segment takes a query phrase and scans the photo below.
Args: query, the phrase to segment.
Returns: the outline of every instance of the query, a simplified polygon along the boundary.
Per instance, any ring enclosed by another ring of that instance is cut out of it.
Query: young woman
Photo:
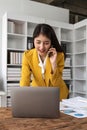
[[[64,66],[64,54],[56,36],[56,35],[53,29],[50,25],[46,24],[38,24],[35,29],[33,35],[33,42],[34,48],[30,50],[25,51],[23,55],[22,68],[21,78],[20,82],[20,86],[31,86],[29,85],[36,87],[38,86],[55,87],[59,87],[60,89],[60,100],[64,98],[67,98],[68,92],[67,86],[66,85],[62,78],[62,74]],[[30,84],[30,79],[32,73],[33,75],[32,83]]]

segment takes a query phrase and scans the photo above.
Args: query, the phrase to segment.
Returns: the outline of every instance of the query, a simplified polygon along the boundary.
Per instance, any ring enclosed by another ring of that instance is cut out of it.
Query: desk
[[[58,119],[54,119],[38,118],[13,118],[11,112],[11,108],[0,108],[0,130],[87,130],[87,118],[79,119],[72,117],[68,115],[66,115],[62,113],[60,113],[60,118]]]

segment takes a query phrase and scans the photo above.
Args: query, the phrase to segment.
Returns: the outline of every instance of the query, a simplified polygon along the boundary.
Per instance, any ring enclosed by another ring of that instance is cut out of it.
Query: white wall
[[[49,19],[61,21],[66,22],[68,23],[69,21],[69,10],[56,7],[47,5],[46,4],[42,4],[38,2],[35,2],[27,0],[0,0],[0,58],[1,56],[1,49],[2,47],[1,42],[2,44],[1,39],[1,27],[2,29],[1,22],[2,22],[1,19],[4,13],[7,12],[10,14],[15,15],[13,14],[22,15],[31,15],[40,17]],[[0,66],[1,64],[1,57],[0,59]],[[1,65],[0,67],[0,73],[1,71]],[[0,74],[0,78],[1,80],[1,76]]]
[[[69,22],[69,10],[67,9],[65,9],[49,5],[40,3],[38,2],[36,2],[28,0],[0,0],[0,18],[6,10],[7,12],[15,14],[17,14],[15,13],[20,14],[30,15],[37,16],[50,19],[61,21],[65,22]]]
[[[65,22],[69,22],[69,10],[67,9],[60,8],[53,6],[45,4],[42,4],[38,2],[28,1],[30,0],[24,0],[23,3],[24,11],[25,9],[26,13],[28,13],[30,15],[40,16],[44,18],[56,20]]]

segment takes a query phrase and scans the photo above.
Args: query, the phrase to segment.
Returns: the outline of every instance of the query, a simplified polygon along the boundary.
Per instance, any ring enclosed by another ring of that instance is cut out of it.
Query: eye
[[[41,41],[36,41],[37,44],[41,44]]]
[[[47,41],[48,42],[43,42],[46,44],[44,45],[49,45],[51,43]]]

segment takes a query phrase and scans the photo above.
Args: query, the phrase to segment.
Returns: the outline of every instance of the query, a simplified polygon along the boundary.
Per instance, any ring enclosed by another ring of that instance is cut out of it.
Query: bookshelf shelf
[[[66,51],[66,55],[71,56],[72,56],[72,53],[67,53]]]
[[[60,42],[68,43],[72,43],[72,41],[68,40],[63,40]]]
[[[15,51],[24,52],[25,50],[24,49],[20,49],[12,48],[7,48],[8,51]]]
[[[85,39],[86,41],[86,38],[82,38],[74,41],[80,43],[82,40],[82,43]]]
[[[15,64],[7,64],[7,67],[10,67],[8,66],[13,67],[11,66],[21,67],[23,65],[21,64],[17,64],[13,63]]]
[[[73,55],[79,55],[86,54],[86,51],[81,51],[83,52],[77,52]]]

